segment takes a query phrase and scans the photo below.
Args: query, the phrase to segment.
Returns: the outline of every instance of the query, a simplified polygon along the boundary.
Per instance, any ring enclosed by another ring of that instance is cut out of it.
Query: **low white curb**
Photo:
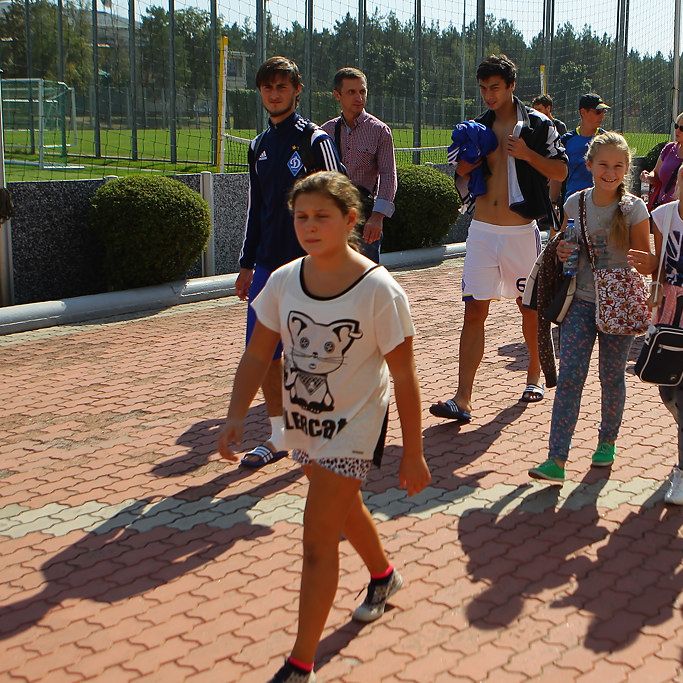
[[[161,309],[180,304],[207,300],[234,295],[236,274],[197,278],[136,289],[76,297],[61,300],[38,302],[0,308],[0,335],[26,331],[149,310]],[[437,262],[465,255],[465,243],[458,243],[422,249],[381,254],[381,263],[389,269]]]

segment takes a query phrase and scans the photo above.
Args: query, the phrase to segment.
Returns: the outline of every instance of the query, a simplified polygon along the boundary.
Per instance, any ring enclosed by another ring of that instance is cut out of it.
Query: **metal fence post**
[[[33,115],[33,77],[32,72],[33,68],[32,61],[32,36],[31,23],[30,0],[25,0],[24,6],[26,45],[26,63],[28,83],[29,126],[30,136],[30,146],[31,154],[35,154],[35,127]]]
[[[484,57],[485,22],[485,0],[477,0],[476,35],[476,66],[483,61]]]
[[[135,0],[129,0],[128,29],[129,73],[130,80],[129,95],[130,120],[131,130],[131,156],[132,160],[138,160],[137,115],[137,80],[135,18]]]
[[[0,225],[0,305],[5,306],[13,305],[14,299],[13,265],[11,235],[11,218]],[[2,107],[1,80],[0,83],[0,187],[6,187],[4,162],[5,158]]]
[[[546,72],[546,77],[547,91],[550,91],[549,80],[549,76],[551,72],[551,49],[554,29],[553,22],[553,0],[544,0],[543,15],[543,62]],[[540,94],[547,94],[545,91]]]
[[[256,0],[256,59],[259,66],[266,61],[267,42],[266,27],[266,11],[265,4],[266,0]],[[267,116],[262,104],[261,98],[258,90],[255,94],[256,100],[256,127],[257,133],[263,132],[267,124]]]
[[[98,0],[92,0],[92,41],[93,63],[93,83],[94,87],[93,110],[92,114],[93,118],[94,134],[94,151],[97,158],[101,157],[100,121],[99,100],[99,73],[98,50],[98,27],[97,4]]]
[[[207,202],[209,206],[210,224],[210,231],[206,249],[202,255],[202,276],[212,276],[216,274],[215,263],[215,241],[214,218],[214,203],[213,174],[209,171],[202,171],[200,177],[200,194]]]
[[[413,147],[421,147],[422,107],[422,90],[421,86],[422,66],[422,13],[421,0],[415,0],[414,19],[414,34],[415,38],[414,51],[414,60],[415,64],[414,79],[414,111],[413,134]],[[413,164],[420,164],[420,151],[413,151]]]
[[[304,112],[308,118],[313,119],[313,29],[313,21],[314,13],[313,0],[306,0],[306,28],[304,40],[304,72],[303,76],[304,84],[304,98],[306,105]]]
[[[169,113],[170,160],[174,165],[177,161],[177,142],[176,119],[176,82],[175,59],[175,4],[174,0],[169,0],[169,80],[170,90]]]
[[[460,117],[461,121],[465,121],[465,79],[466,57],[466,45],[465,41],[466,25],[466,0],[463,0],[463,17],[462,22],[461,45],[461,115]]]
[[[671,133],[673,133],[673,123],[678,115],[679,111],[680,81],[680,59],[681,61],[680,46],[681,16],[681,0],[675,0],[674,27],[674,35],[673,64],[674,68],[673,75],[672,101],[672,116]]]
[[[363,70],[364,66],[365,48],[365,37],[366,15],[366,0],[359,0],[358,8],[357,31],[357,61],[359,70]]]
[[[211,0],[210,5],[210,43],[211,47],[210,60],[211,88],[210,123],[211,131],[211,163],[214,165],[219,165],[218,153],[222,146],[218,137],[220,125],[218,119],[218,112],[219,106],[218,102],[219,92],[217,55],[218,53],[218,31],[217,8],[217,0]],[[224,170],[219,167],[219,170]]]
[[[627,30],[628,0],[618,0],[618,5],[615,50],[615,75],[613,93],[613,100],[612,129],[623,132],[624,124],[624,89],[626,66],[626,54]]]
[[[64,55],[63,32],[63,0],[58,0],[57,7],[57,46],[58,50],[57,61],[57,71],[58,81],[63,83],[65,81],[64,74]],[[66,116],[66,94],[65,92],[61,107],[62,111],[60,117],[60,124],[61,146],[64,158],[67,154]]]

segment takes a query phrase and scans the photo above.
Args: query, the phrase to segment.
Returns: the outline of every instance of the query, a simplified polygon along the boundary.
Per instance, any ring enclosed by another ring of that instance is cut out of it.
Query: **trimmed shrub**
[[[201,196],[179,181],[161,176],[130,176],[110,181],[100,187],[91,200],[91,226],[103,243],[105,276],[111,289],[126,289],[158,284],[182,278],[199,257],[206,245],[210,230],[209,206]]]
[[[395,202],[396,211],[393,217],[384,221],[385,228],[382,249],[387,252],[421,248],[439,244],[457,218],[460,200],[454,186],[453,179],[441,172],[427,166],[416,166],[398,167],[398,187]]]
[[[650,149],[643,159],[642,168],[652,172],[656,164],[663,147],[667,144],[667,140],[663,142],[659,143]]]

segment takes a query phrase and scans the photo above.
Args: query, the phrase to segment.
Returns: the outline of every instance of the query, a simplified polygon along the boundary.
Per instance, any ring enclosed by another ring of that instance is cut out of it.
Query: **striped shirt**
[[[386,124],[364,110],[357,119],[355,125],[352,129],[341,116],[330,120],[322,125],[323,130],[334,140],[336,123],[341,119],[342,123],[340,134],[341,141],[340,157],[347,169],[349,177],[355,184],[364,188],[371,192],[375,198],[373,210],[388,217],[392,216],[395,209],[394,202],[397,186],[397,181],[393,139],[391,130]]]

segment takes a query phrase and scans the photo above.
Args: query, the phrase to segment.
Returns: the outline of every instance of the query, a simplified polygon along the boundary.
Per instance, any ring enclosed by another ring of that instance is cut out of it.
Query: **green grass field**
[[[170,163],[170,141],[168,129],[146,129],[138,131],[138,161],[131,159],[131,131],[127,129],[102,129],[100,140],[101,153],[105,158],[95,158],[94,134],[92,130],[79,130],[76,143],[71,132],[68,137],[69,146],[65,169],[39,169],[36,164],[38,156],[27,154],[28,136],[26,131],[5,131],[6,176],[8,182],[63,179],[101,178],[106,175],[129,175],[139,173],[160,173],[165,174],[190,173],[217,169],[211,165],[211,138],[208,128],[183,128],[177,130],[177,163]],[[226,171],[244,171],[246,167],[246,145],[227,139],[225,149]],[[626,137],[636,156],[643,156],[657,143],[668,139],[667,135],[644,133],[627,133]],[[450,143],[450,130],[429,128],[422,131],[421,145],[425,147],[446,146]],[[413,129],[397,128],[393,130],[396,148],[413,147]],[[445,155],[441,150],[421,153],[421,162],[445,162]],[[47,163],[63,165],[65,160],[54,149],[45,158]],[[255,135],[255,131],[230,129],[229,134],[248,140]],[[397,153],[397,160],[400,165],[412,164],[412,155],[408,153]],[[57,132],[46,136],[46,145],[57,145],[59,141]]]

